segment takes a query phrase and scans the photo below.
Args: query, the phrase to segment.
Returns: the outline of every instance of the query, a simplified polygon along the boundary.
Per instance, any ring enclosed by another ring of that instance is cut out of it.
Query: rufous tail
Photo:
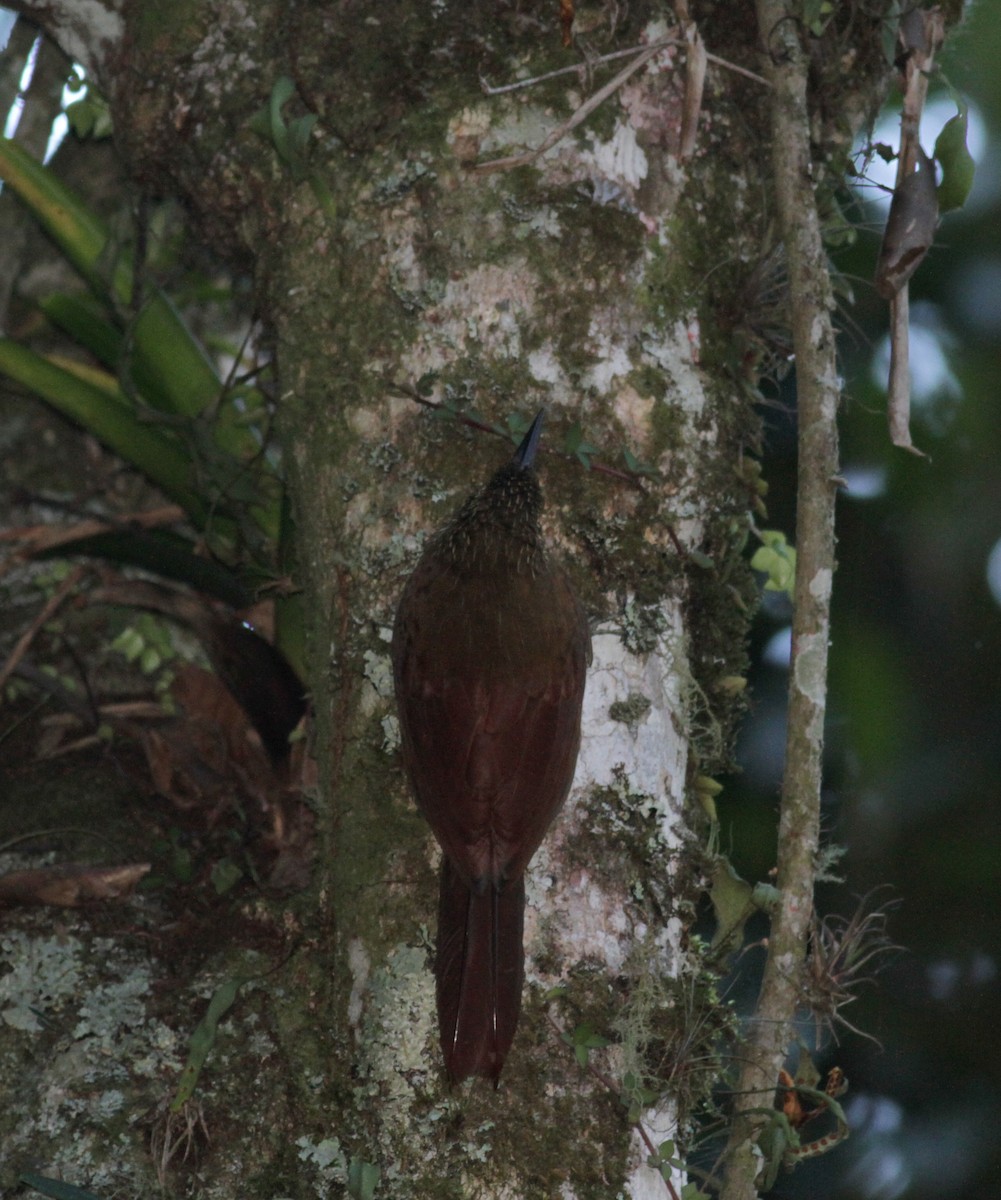
[[[435,967],[440,1037],[448,1077],[453,1084],[475,1074],[493,1079],[495,1087],[517,1027],[523,983],[523,927],[525,896],[523,875],[498,887],[486,881],[481,888],[469,888],[446,859],[442,866],[437,949]]]

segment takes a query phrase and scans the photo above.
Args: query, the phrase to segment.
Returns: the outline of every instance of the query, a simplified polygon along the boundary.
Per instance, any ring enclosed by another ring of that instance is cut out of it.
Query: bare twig
[[[554,78],[577,73],[623,58],[630,57],[646,49],[658,49],[683,44],[680,38],[671,36],[650,43],[646,46],[636,45],[615,51],[565,67],[503,85],[494,86],[481,76],[480,85],[486,95],[493,96],[525,89]]]
[[[572,65],[506,84],[494,86],[481,76],[480,85],[486,95],[491,96],[522,90],[564,75],[578,74],[588,69],[637,54],[646,48],[663,48],[686,44],[683,38],[671,36],[650,43],[645,47],[639,44],[612,52]],[[760,74],[707,51],[706,60],[716,66],[741,75],[767,88],[772,85]]]
[[[585,120],[597,108],[620,88],[639,70],[663,48],[655,43],[636,55],[632,62],[578,107],[569,119],[550,133],[537,148],[520,154],[473,165],[471,169],[481,173],[508,170],[531,163],[554,146]]]
[[[39,632],[58,610],[69,594],[76,586],[84,572],[84,568],[78,566],[69,573],[18,640],[0,671],[0,688],[1,690]]]
[[[591,472],[604,475],[630,485],[640,491],[646,493],[642,476],[636,473],[621,470],[602,462],[591,459],[588,468]],[[383,381],[391,389],[401,395],[406,396],[420,405],[435,411],[444,411],[444,405],[423,395],[410,385],[387,378]],[[459,423],[473,429],[499,436],[507,436],[506,432],[491,424],[464,413],[456,412],[453,418]],[[573,456],[564,454],[543,446],[539,450],[540,454],[557,454],[564,459],[572,460]],[[684,555],[674,531],[669,529],[670,535],[679,553]]]

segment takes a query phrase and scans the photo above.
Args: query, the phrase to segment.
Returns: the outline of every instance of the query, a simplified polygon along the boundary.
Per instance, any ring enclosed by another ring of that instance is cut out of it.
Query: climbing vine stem
[[[791,1036],[813,907],[814,872],[817,855],[831,591],[834,562],[834,506],[838,460],[836,417],[839,397],[832,315],[833,297],[814,185],[808,95],[808,58],[801,43],[802,23],[789,0],[757,0],[758,25],[770,83],[772,163],[777,217],[787,256],[797,387],[798,439],[797,556],[785,768],[782,791],[777,865],[780,899],[773,916],[763,980],[743,1059],[722,1200],[749,1200],[758,1194],[755,1182],[761,1158],[753,1142],[763,1119],[748,1110],[770,1105]]]

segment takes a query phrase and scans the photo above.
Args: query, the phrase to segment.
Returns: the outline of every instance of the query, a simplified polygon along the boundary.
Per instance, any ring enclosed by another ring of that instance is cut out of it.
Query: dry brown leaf
[[[0,906],[45,905],[61,907],[76,907],[97,901],[124,898],[132,892],[138,883],[151,869],[151,863],[142,863],[111,867],[100,867],[72,863],[42,868],[11,872],[0,878]]]
[[[934,165],[918,145],[916,170],[899,182],[892,199],[875,274],[876,289],[884,299],[892,299],[916,271],[932,245],[939,218]]]

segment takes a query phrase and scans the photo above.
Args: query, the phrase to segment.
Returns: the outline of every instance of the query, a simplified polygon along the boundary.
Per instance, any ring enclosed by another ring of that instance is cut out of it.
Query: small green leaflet
[[[813,36],[817,37],[821,36],[834,11],[834,7],[830,0],[803,0],[803,17],[805,25]]]
[[[941,168],[942,178],[937,190],[939,210],[945,212],[963,207],[973,186],[975,171],[975,162],[967,146],[968,122],[968,107],[957,99],[958,112],[943,127],[936,141],[933,156]]]
[[[580,1067],[587,1068],[590,1050],[603,1048],[609,1044],[609,1040],[596,1033],[590,1023],[584,1021],[571,1032],[565,1032],[561,1035],[563,1041],[574,1049],[575,1056]]]
[[[191,1036],[188,1058],[182,1071],[178,1088],[170,1107],[172,1112],[180,1111],[193,1094],[201,1071],[214,1044],[218,1023],[232,1005],[240,989],[251,977],[238,977],[226,981],[215,991],[204,1016]]]
[[[579,422],[575,422],[566,433],[564,440],[564,450],[567,454],[575,456],[582,464],[586,468],[590,469],[590,456],[598,452],[598,447],[589,443],[585,440],[582,427]]]
[[[372,1200],[380,1178],[380,1169],[375,1165],[356,1158],[351,1158],[348,1170],[348,1192],[353,1200]]]
[[[793,596],[796,566],[796,553],[794,548],[788,544],[785,536],[782,532],[774,530],[763,530],[760,534],[763,545],[754,553],[750,564],[752,569],[765,573],[768,577],[764,587],[767,591],[784,591]]]
[[[643,475],[651,477],[656,477],[660,474],[655,467],[638,459],[628,448],[624,448],[622,453],[627,469],[632,473],[638,475]]]

